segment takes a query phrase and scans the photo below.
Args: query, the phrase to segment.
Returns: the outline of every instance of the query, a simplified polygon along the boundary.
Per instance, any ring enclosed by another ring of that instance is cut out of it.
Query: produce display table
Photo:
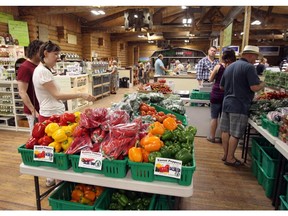
[[[280,200],[279,198],[284,181],[283,175],[285,174],[285,168],[288,158],[288,144],[287,144],[282,141],[277,137],[271,135],[267,130],[262,127],[257,125],[255,122],[250,119],[248,121],[248,125],[247,134],[244,139],[244,144],[243,149],[245,153],[245,160],[244,160],[246,163],[250,133],[251,126],[252,127],[257,131],[271,143],[279,152],[279,160],[275,182],[275,186],[273,194],[273,199],[272,203],[275,207],[275,209],[278,209]]]
[[[146,192],[148,193],[168,195],[172,196],[181,197],[188,197],[192,196],[193,192],[193,178],[190,186],[182,186],[174,183],[158,181],[150,182],[136,181],[132,179],[130,169],[125,178],[110,178],[103,175],[92,173],[78,173],[74,172],[71,168],[65,171],[50,167],[43,167],[45,166],[38,167],[28,166],[21,163],[20,166],[20,173],[34,176],[37,208],[39,210],[41,210],[41,196],[39,190],[39,185],[38,176],[47,177],[67,181],[88,184],[101,186],[106,187],[116,188],[134,191]]]

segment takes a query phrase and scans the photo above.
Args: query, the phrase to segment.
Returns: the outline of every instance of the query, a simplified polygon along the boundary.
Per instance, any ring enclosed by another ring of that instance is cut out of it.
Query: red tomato
[[[145,112],[149,111],[149,109],[147,105],[142,105],[140,109],[140,110]]]

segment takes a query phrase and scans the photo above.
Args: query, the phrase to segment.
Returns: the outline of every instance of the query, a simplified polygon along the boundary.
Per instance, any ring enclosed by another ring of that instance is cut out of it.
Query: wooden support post
[[[243,50],[246,45],[248,45],[249,39],[250,26],[251,20],[251,6],[245,6],[245,11],[244,24],[243,31],[244,35],[243,33],[242,44],[241,51]]]

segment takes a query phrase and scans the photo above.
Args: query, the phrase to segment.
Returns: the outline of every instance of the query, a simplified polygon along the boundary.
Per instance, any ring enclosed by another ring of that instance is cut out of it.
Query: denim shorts
[[[244,135],[246,127],[247,127],[248,120],[248,116],[243,114],[233,113],[222,112],[220,122],[220,128],[222,132],[227,132],[232,136],[239,139]]]
[[[217,118],[221,116],[222,108],[222,103],[217,104],[215,103],[210,103],[211,118],[214,119],[219,119]]]

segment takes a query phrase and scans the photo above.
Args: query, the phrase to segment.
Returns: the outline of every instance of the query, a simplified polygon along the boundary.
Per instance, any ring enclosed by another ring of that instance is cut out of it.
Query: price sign
[[[53,162],[54,160],[54,148],[52,147],[47,146],[43,146],[35,145],[33,150],[33,154],[34,156],[33,160],[38,161]]]
[[[81,151],[79,162],[78,166],[80,167],[92,169],[101,170],[102,168],[102,159],[103,161],[102,153],[97,152],[85,151]]]
[[[157,157],[155,160],[154,173],[154,175],[166,176],[168,177],[180,179],[181,177],[182,165],[182,161],[178,160],[175,160],[167,158],[161,158]]]

